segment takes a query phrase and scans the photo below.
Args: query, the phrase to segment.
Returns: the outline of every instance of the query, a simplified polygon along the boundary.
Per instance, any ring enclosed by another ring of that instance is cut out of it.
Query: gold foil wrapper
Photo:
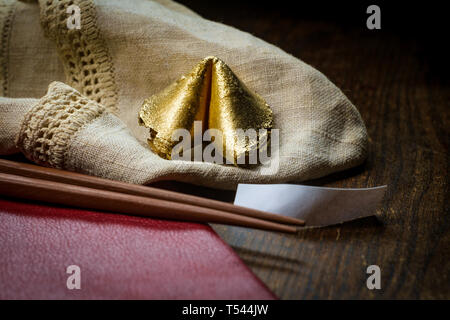
[[[202,60],[194,67],[192,71],[158,93],[145,100],[139,113],[139,123],[150,129],[150,136],[148,142],[153,151],[164,158],[171,159],[172,148],[179,142],[172,139],[173,132],[177,129],[187,129],[194,138],[194,121],[202,121],[202,132],[208,129],[216,129],[222,131],[222,138],[212,142],[222,144],[223,155],[227,161],[236,164],[239,157],[247,156],[251,150],[260,148],[259,141],[268,141],[272,124],[272,111],[266,102],[258,95],[247,88],[224,62],[216,57],[207,57]],[[237,129],[247,130],[254,129],[259,134],[245,139],[237,138]],[[260,133],[258,129],[266,129]]]

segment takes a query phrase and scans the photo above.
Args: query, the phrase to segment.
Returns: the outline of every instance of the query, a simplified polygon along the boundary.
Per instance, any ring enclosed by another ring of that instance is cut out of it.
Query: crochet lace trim
[[[60,82],[54,82],[50,84],[47,94],[38,101],[38,103],[27,112],[21,125],[21,129],[16,141],[16,145],[28,159],[39,164],[56,168],[64,168],[70,141],[77,131],[85,125],[103,113],[105,109],[103,106],[85,97],[74,89]]]
[[[7,96],[8,92],[8,71],[9,49],[9,44],[11,27],[15,9],[15,5],[14,1],[10,0],[3,0],[0,4],[0,64],[0,96]]]
[[[61,59],[63,63],[66,77],[66,83],[81,92],[84,96],[105,106],[108,111],[115,113],[117,112],[117,90],[115,82],[112,60],[105,43],[99,31],[97,24],[97,17],[95,7],[91,0],[39,0],[40,6],[40,14],[41,24],[47,37],[53,40],[56,44]],[[67,19],[72,16],[66,9],[74,4],[80,8],[80,15],[81,29],[69,29],[67,25]]]

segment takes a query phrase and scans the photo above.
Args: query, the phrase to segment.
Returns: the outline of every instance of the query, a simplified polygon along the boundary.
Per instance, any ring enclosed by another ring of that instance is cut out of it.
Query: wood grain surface
[[[256,2],[243,3],[235,1],[210,4],[204,1],[181,1],[206,18],[222,22],[253,34],[281,48],[320,70],[343,91],[358,108],[366,124],[370,138],[370,150],[367,162],[362,166],[305,184],[341,187],[370,187],[388,184],[387,195],[375,217],[331,227],[305,230],[298,235],[288,235],[215,225],[215,229],[234,249],[253,271],[282,299],[361,299],[370,298],[385,299],[450,298],[450,261],[448,152],[449,134],[449,109],[450,93],[444,61],[449,59],[439,49],[439,36],[443,30],[433,29],[434,25],[412,27],[403,24],[409,16],[400,16],[402,11],[392,7],[382,8],[382,30],[367,30],[365,23],[366,15],[364,6],[360,4],[333,14],[334,7],[319,12],[317,7],[296,10],[292,7],[282,8],[283,3],[258,6]],[[233,200],[233,193],[176,184],[175,189],[229,201]],[[368,290],[366,268],[374,263],[381,268],[381,290]],[[409,15],[410,21],[433,22],[433,16],[420,21]]]
[[[386,196],[375,216],[327,228],[305,229],[296,236],[221,225],[212,225],[218,233],[232,247],[260,279],[281,299],[450,299],[449,166],[450,121],[449,116],[450,86],[448,64],[448,50],[442,50],[440,44],[447,41],[448,33],[435,23],[442,17],[424,16],[434,12],[427,6],[418,6],[412,16],[401,3],[395,8],[381,0],[382,30],[368,30],[365,24],[367,3],[337,2],[333,5],[322,1],[298,7],[284,1],[272,2],[230,0],[223,2],[181,0],[186,5],[206,18],[222,22],[253,34],[279,47],[318,69],[340,88],[358,108],[366,124],[370,138],[369,155],[366,163],[359,167],[314,181],[304,182],[310,185],[359,188],[388,184]],[[233,202],[234,192],[222,191],[173,182],[159,182],[155,186],[225,201]],[[366,286],[366,268],[373,263],[381,268],[381,290],[369,290]],[[23,161],[23,156],[15,155],[9,159]]]

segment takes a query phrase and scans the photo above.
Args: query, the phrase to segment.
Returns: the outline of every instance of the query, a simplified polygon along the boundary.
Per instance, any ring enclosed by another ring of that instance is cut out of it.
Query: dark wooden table
[[[296,236],[215,225],[214,228],[226,242],[230,244],[251,269],[282,299],[325,298],[341,299],[388,298],[450,298],[450,261],[448,152],[449,136],[449,112],[450,90],[444,63],[448,58],[439,48],[437,41],[444,41],[443,30],[435,30],[433,25],[411,27],[402,24],[408,19],[408,15],[395,17],[403,11],[390,7],[382,9],[382,30],[367,30],[365,22],[367,16],[361,4],[346,8],[315,6],[297,9],[284,3],[259,5],[255,2],[230,2],[182,1],[206,18],[237,27],[276,45],[313,66],[328,76],[350,99],[358,108],[366,124],[370,137],[370,150],[367,162],[360,167],[306,184],[342,187],[369,187],[388,184],[388,192],[375,217],[326,228],[305,230]],[[381,290],[368,290],[366,268],[373,263],[381,268]],[[231,201],[234,194],[198,188],[195,193]],[[419,21],[410,16],[410,22]],[[433,22],[433,16],[424,21]]]
[[[263,282],[282,299],[431,299],[450,299],[449,166],[449,131],[450,71],[447,64],[448,52],[439,45],[446,42],[447,33],[437,22],[446,23],[445,18],[433,16],[434,11],[421,6],[411,13],[405,6],[393,7],[382,2],[382,30],[367,30],[365,22],[365,4],[329,4],[322,2],[298,8],[284,1],[265,3],[258,1],[242,2],[235,0],[221,2],[182,0],[185,4],[206,18],[237,27],[276,45],[320,70],[343,91],[358,108],[366,124],[370,138],[369,157],[364,165],[314,181],[304,182],[311,185],[342,187],[369,187],[387,184],[388,188],[385,199],[374,217],[330,227],[304,230],[297,235],[290,235],[218,225],[212,226]],[[234,193],[176,183],[164,182],[158,186],[227,201],[233,201]],[[373,264],[381,267],[381,290],[369,290],[366,285],[366,267]]]

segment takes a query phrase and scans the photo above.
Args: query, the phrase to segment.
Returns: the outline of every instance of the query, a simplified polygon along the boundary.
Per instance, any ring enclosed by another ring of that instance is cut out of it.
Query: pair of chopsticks
[[[219,201],[151,187],[126,183],[57,169],[42,167],[35,165],[0,159],[0,193],[7,196],[89,209],[165,219],[225,224],[282,232],[295,233],[298,229],[292,225],[304,225],[304,221],[294,218],[272,214]]]

